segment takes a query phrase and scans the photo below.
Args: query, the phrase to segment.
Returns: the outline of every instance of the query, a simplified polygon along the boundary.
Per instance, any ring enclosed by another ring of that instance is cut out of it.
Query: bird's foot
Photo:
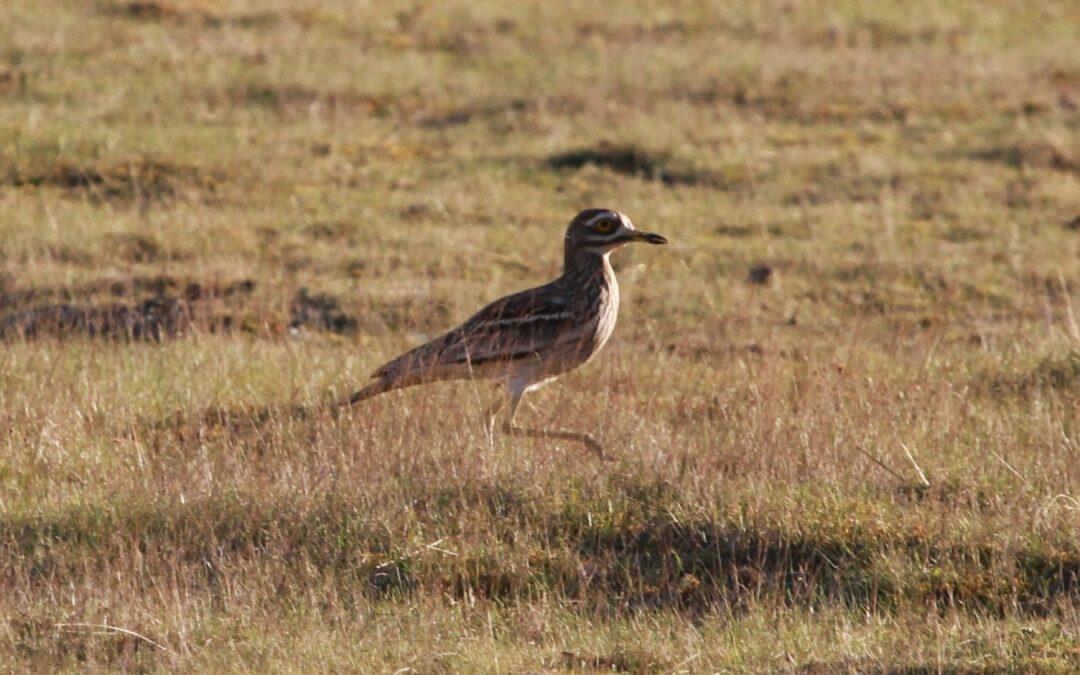
[[[603,446],[591,436],[587,434],[582,434],[579,440],[587,449],[597,455],[600,460],[607,462],[614,461],[614,457],[606,453]]]
[[[522,428],[506,424],[503,428],[504,432],[512,436],[566,440],[582,444],[585,448],[597,455],[602,461],[611,461],[611,457],[606,454],[602,446],[597,440],[587,433],[558,430],[534,429]]]

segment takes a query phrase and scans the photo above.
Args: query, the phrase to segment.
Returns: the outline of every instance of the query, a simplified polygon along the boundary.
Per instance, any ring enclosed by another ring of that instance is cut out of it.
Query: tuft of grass
[[[102,166],[78,166],[62,161],[37,169],[21,169],[17,167],[10,169],[6,182],[17,188],[33,188],[54,187],[77,196],[84,196],[99,201],[138,201],[142,203],[176,199],[187,188],[210,194],[214,193],[218,179],[201,171],[195,166],[179,166],[166,161],[157,161],[140,158]]]

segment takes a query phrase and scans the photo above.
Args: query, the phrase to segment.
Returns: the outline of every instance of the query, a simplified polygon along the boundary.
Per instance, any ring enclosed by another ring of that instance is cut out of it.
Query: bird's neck
[[[564,261],[563,278],[570,281],[597,281],[604,285],[614,285],[615,281],[614,273],[609,260],[610,252],[601,253],[585,250],[567,251]]]

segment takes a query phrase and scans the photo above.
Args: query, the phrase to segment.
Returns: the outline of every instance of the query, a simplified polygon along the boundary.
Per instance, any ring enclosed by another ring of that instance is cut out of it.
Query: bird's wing
[[[553,347],[580,339],[581,327],[575,322],[569,298],[553,292],[549,287],[540,287],[511,295],[491,303],[461,325],[441,336],[402,355],[380,368],[374,373],[374,377],[397,378],[418,370],[457,365],[468,367],[494,361],[510,361],[535,355]]]

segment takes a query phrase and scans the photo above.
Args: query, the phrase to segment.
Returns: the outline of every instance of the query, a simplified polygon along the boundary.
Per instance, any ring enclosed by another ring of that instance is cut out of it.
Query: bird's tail
[[[355,392],[349,396],[332,402],[328,407],[335,408],[340,408],[352,406],[360,402],[391,390],[399,387],[399,385],[389,378],[381,378],[367,386]]]
[[[386,369],[376,371],[376,380],[370,384],[347,397],[336,400],[324,406],[332,410],[339,410],[392,390],[401,389],[429,382],[450,379],[458,379],[462,377],[461,373],[455,371],[449,372],[442,370],[433,369],[425,371],[418,369],[402,372],[382,372]]]
[[[329,401],[307,408],[299,405],[289,408],[286,413],[294,419],[307,419],[319,413],[330,413],[335,414],[343,409],[380,394],[400,387],[400,384],[386,378],[381,378],[347,397]],[[272,411],[268,409],[251,416],[257,421],[264,421]]]

